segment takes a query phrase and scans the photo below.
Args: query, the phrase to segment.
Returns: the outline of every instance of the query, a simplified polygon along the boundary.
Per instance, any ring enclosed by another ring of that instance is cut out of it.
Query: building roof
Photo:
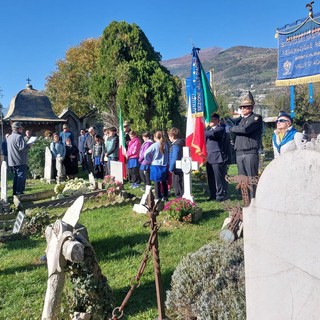
[[[7,113],[4,118],[4,120],[16,121],[25,122],[36,122],[47,123],[51,122],[61,123],[67,121],[59,118],[53,111],[51,103],[49,99],[46,95],[39,91],[33,89],[31,84],[27,84],[26,89],[20,91],[11,101],[9,109]]]

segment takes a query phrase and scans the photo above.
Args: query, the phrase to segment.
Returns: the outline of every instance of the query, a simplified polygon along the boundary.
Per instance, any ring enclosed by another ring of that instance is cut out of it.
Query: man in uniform
[[[236,161],[239,175],[251,176],[253,177],[258,175],[259,159],[258,152],[261,146],[261,141],[263,124],[261,115],[253,113],[253,109],[255,104],[254,99],[250,91],[249,90],[247,95],[244,99],[239,107],[241,111],[242,115],[240,122],[229,130],[235,135],[235,141],[234,148],[236,152]],[[254,198],[255,192],[250,193],[250,198]]]
[[[210,196],[209,200],[215,200],[220,202],[226,200],[228,191],[228,185],[225,179],[227,172],[227,166],[228,156],[224,153],[225,147],[223,144],[226,142],[225,135],[225,128],[220,122],[220,117],[218,113],[213,113],[210,120],[209,124],[205,131],[206,144],[207,154],[207,158],[206,167],[208,179],[208,184],[210,192]]]

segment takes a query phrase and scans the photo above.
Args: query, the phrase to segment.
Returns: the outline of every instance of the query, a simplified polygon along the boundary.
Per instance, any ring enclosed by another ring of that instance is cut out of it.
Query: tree
[[[91,76],[95,69],[99,53],[99,49],[100,39],[87,39],[80,43],[80,45],[69,49],[66,53],[65,59],[56,62],[57,70],[47,77],[46,89],[46,93],[52,102],[53,110],[58,114],[64,109],[68,107],[79,116],[82,116],[86,114],[92,109],[94,104],[89,95],[89,85]]]
[[[90,90],[91,95],[98,109],[107,112],[110,122],[117,125],[117,106],[120,105],[125,119],[133,123],[133,128],[139,132],[147,130],[151,131],[160,130],[165,130],[172,126],[181,126],[182,122],[182,118],[179,111],[179,98],[181,89],[179,79],[173,77],[167,69],[160,64],[161,56],[158,52],[156,52],[141,29],[135,24],[129,24],[125,22],[113,22],[104,30],[101,42],[101,48],[98,65],[92,79]]]
[[[309,97],[308,85],[299,85],[295,86],[295,119],[297,123],[301,126],[308,121],[314,122],[312,121],[319,121],[320,117],[320,96],[319,92],[320,84],[318,83],[313,84],[314,88],[313,102],[314,103],[310,104]]]

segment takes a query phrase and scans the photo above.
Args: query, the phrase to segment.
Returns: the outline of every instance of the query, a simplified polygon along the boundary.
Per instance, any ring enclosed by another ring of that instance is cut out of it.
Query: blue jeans
[[[13,188],[13,195],[18,195],[23,193],[25,189],[26,176],[27,166],[26,164],[22,164],[24,165],[14,166],[13,165],[12,169],[14,173]]]

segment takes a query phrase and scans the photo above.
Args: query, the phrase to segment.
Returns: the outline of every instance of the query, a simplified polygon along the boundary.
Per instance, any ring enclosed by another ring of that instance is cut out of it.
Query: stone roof
[[[4,119],[5,120],[17,121],[24,122],[56,122],[61,123],[66,121],[60,118],[53,112],[51,103],[48,97],[42,93],[32,88],[32,84],[27,84],[26,89],[22,90],[11,100],[9,109]]]

